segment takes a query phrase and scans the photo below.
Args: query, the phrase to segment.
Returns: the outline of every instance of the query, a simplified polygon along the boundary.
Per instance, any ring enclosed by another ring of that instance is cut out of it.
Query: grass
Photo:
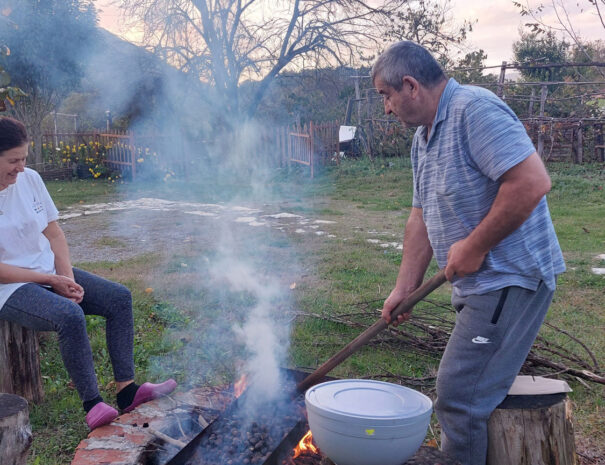
[[[605,265],[595,256],[605,253],[605,216],[602,209],[605,204],[605,171],[602,165],[577,166],[557,164],[548,166],[554,183],[548,198],[554,223],[569,270],[560,277],[558,290],[546,321],[568,331],[586,344],[598,360],[605,360],[605,341],[602,334],[605,324],[605,278],[591,272],[591,267]],[[381,298],[386,297],[395,280],[400,258],[396,253],[378,253],[353,234],[353,240],[337,245],[329,244],[317,252],[317,279],[304,288],[305,295],[300,297],[300,305],[311,313],[349,313],[359,308],[357,304],[376,299],[375,307],[381,307]],[[342,200],[352,202],[360,212],[356,217],[362,230],[372,228],[381,231],[403,230],[403,218],[385,214],[379,219],[373,212],[389,212],[394,206],[405,213],[410,204],[411,178],[406,165],[388,168],[361,164],[344,167],[331,173],[333,190],[328,208]],[[338,375],[347,377],[376,376],[390,372],[406,376],[428,376],[436,370],[438,360],[421,358],[402,353],[390,353],[385,364],[385,354],[364,350],[338,368]],[[346,343],[353,334],[346,328],[344,341],[342,326],[324,327],[320,322],[306,322],[293,333],[294,363],[317,365],[314,361],[323,361]],[[576,431],[585,437],[594,438],[596,445],[605,441],[605,423],[603,419],[604,386],[591,383],[589,389],[573,378],[569,381],[574,391],[570,396],[574,402],[577,421]],[[446,285],[430,297],[447,303],[449,289]],[[551,337],[553,341],[569,345],[569,340],[544,329],[541,334]],[[587,354],[576,346],[568,347],[588,359]],[[322,344],[313,344],[319,337]],[[392,190],[399,189],[401,194]]]
[[[291,335],[287,363],[293,366],[315,368],[354,338],[360,331],[321,318],[341,314],[369,325],[378,317],[377,310],[395,282],[401,252],[367,242],[368,236],[388,242],[399,242],[411,203],[412,182],[409,161],[400,159],[382,162],[348,161],[317,176],[312,182],[301,172],[279,173],[272,178],[268,196],[275,211],[286,211],[333,222],[325,227],[338,238],[332,240],[294,234],[286,236],[260,228],[234,228],[228,231],[232,256],[237,264],[229,274],[211,266],[220,256],[211,238],[226,234],[209,227],[200,232],[201,239],[176,250],[162,250],[121,262],[79,263],[81,267],[127,285],[132,290],[135,313],[137,378],[158,379],[170,372],[184,385],[232,381],[244,349],[233,333],[260,302],[256,292],[243,284],[247,265],[257,281],[270,276],[271,280],[262,284],[288,290],[270,301],[283,336]],[[605,359],[605,342],[602,334],[605,327],[605,277],[591,274],[590,267],[605,265],[594,257],[605,252],[605,218],[603,214],[605,177],[603,166],[577,166],[549,165],[554,187],[548,198],[555,226],[569,269],[562,277],[547,319],[582,340],[600,361]],[[45,403],[32,407],[31,418],[35,439],[29,464],[69,464],[78,442],[87,435],[80,403],[61,363],[54,335],[44,335],[42,365],[46,396]],[[145,196],[213,202],[243,197],[234,184],[223,180],[224,192],[200,184],[134,185],[120,186],[94,181],[49,183],[49,191],[61,209],[73,204],[102,202],[132,196]],[[439,362],[435,357],[389,348],[379,341],[361,349],[330,374],[341,377],[371,377],[389,380],[388,375],[433,377]],[[577,434],[601,444],[605,443],[604,386],[570,379]],[[88,323],[102,394],[112,401],[114,397],[110,366],[106,353],[102,320],[89,318]],[[446,284],[431,295],[431,300],[448,304],[450,287]],[[94,246],[122,248],[122,241],[103,235]],[[419,305],[415,312],[435,311],[451,319],[451,312],[428,303]],[[288,329],[294,315],[299,311],[317,317],[297,317]],[[544,327],[542,334],[554,338],[559,337]],[[433,262],[427,274],[433,274],[437,269]]]
[[[52,198],[58,208],[63,209],[69,206],[86,203],[96,203],[100,201],[104,202],[118,199],[118,185],[109,183],[105,180],[75,180],[71,181],[56,181],[47,183],[47,187]]]

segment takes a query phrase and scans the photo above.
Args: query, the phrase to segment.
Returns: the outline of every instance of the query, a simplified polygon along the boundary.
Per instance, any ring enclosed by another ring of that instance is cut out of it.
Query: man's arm
[[[488,214],[466,238],[455,243],[450,247],[445,274],[447,279],[451,281],[454,276],[462,277],[478,270],[483,262],[486,255],[491,249],[520,226],[530,215],[545,194],[549,192],[551,185],[550,178],[542,161],[536,152],[503,174],[499,179],[500,185],[497,195]]]
[[[397,305],[405,299],[417,288],[421,285],[424,275],[432,257],[433,253],[428,237],[427,229],[422,216],[422,209],[413,207],[406,224],[404,235],[402,259],[395,287],[385,302],[382,311],[382,316],[389,324],[391,320],[390,314]],[[395,325],[409,319],[411,312],[399,316]]]

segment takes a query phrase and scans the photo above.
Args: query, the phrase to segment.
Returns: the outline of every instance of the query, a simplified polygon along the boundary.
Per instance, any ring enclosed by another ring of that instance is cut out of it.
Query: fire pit
[[[247,390],[224,410],[225,411],[200,432],[175,455],[168,455],[167,451],[162,455],[161,451],[156,451],[155,457],[145,464],[150,465],[335,465],[320,452],[308,437],[309,427],[307,423],[303,392],[293,398],[292,393],[296,394],[295,386],[309,374],[300,371],[286,370],[284,377],[290,381],[283,387],[289,401],[264,406],[260,411],[246,411],[246,397],[251,393]],[[404,465],[456,465],[458,464],[436,449],[422,446],[419,451]],[[328,381],[334,379],[327,377],[320,381]],[[307,436],[306,444],[302,439]]]
[[[250,464],[269,465],[282,465],[283,460],[291,456],[292,450],[308,429],[305,413],[304,398],[302,393],[292,398],[297,383],[304,379],[307,373],[291,370],[286,370],[283,377],[289,381],[282,387],[285,394],[282,401],[269,404],[263,404],[253,409],[247,408],[249,391],[245,392],[228,407],[223,414],[202,431],[179,452],[167,462],[159,461],[167,465],[246,465]]]

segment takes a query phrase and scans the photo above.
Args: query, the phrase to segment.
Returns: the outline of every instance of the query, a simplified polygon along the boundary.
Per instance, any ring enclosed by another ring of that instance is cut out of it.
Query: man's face
[[[24,171],[26,158],[28,153],[28,143],[26,143],[21,146],[5,151],[0,154],[0,191],[15,183],[19,173]]]
[[[383,95],[383,101],[385,110],[385,114],[394,114],[404,127],[414,127],[422,124],[418,117],[418,113],[417,109],[418,103],[417,99],[418,93],[414,88],[415,81],[412,82],[404,77],[402,88],[398,91],[386,83],[378,75],[375,79],[374,84],[379,94]]]

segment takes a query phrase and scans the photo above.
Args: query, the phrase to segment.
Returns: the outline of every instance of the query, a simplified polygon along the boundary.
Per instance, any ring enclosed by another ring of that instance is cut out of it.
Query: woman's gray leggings
[[[86,330],[86,323],[84,315],[99,315],[106,318],[106,342],[116,382],[134,379],[133,341],[134,328],[132,309],[132,300],[130,292],[125,286],[107,280],[79,269],[73,268],[75,281],[84,288],[84,296],[81,303],[77,304],[40,285],[29,283],[20,287],[13,293],[0,310],[0,319],[11,321],[33,330],[46,331],[56,331],[58,335],[60,351],[65,366],[83,402],[95,399],[99,393],[90,344]]]

